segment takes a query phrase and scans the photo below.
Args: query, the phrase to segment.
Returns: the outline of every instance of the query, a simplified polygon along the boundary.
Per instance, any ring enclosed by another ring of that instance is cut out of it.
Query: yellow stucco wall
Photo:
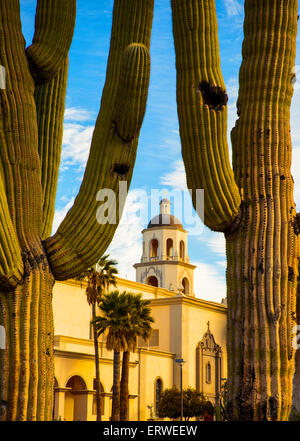
[[[145,298],[150,298],[152,311],[155,321],[153,328],[159,330],[159,345],[155,347],[141,348],[135,353],[131,354],[129,386],[130,400],[130,420],[146,420],[151,415],[147,405],[155,407],[155,380],[161,378],[164,389],[175,384],[179,387],[179,368],[174,359],[179,356],[187,360],[183,367],[183,386],[196,387],[196,348],[207,329],[207,322],[210,321],[210,328],[217,344],[222,347],[223,361],[222,377],[226,377],[226,306],[190,297],[175,295],[170,291],[118,278],[118,287],[119,291],[142,292]],[[55,394],[55,419],[83,419],[94,420],[93,410],[93,380],[95,375],[93,342],[90,338],[90,322],[91,312],[86,300],[85,288],[73,280],[64,283],[56,282],[53,297],[55,325],[55,375],[58,385]],[[109,420],[111,404],[111,394],[113,367],[113,353],[105,349],[105,343],[100,343],[100,376],[104,391],[104,413],[103,420]],[[85,391],[66,389],[69,378],[79,376],[85,381]]]
[[[85,290],[81,288],[79,283],[69,281],[65,282],[56,282],[54,286],[53,295],[53,303],[54,323],[55,335],[61,335],[72,336],[72,337],[89,339],[90,335],[90,328],[91,310],[86,300]]]

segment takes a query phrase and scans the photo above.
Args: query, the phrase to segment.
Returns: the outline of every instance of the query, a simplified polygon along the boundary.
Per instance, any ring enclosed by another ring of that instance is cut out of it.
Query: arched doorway
[[[158,287],[158,280],[156,276],[149,276],[147,279],[146,283],[149,285],[156,287]]]
[[[187,295],[190,293],[190,286],[189,281],[185,276],[182,281],[183,289],[183,293]]]
[[[87,394],[85,393],[87,389],[85,381],[79,376],[75,375],[70,378],[67,383],[65,387],[70,389],[65,393],[65,420],[70,421],[85,421],[87,418]]]

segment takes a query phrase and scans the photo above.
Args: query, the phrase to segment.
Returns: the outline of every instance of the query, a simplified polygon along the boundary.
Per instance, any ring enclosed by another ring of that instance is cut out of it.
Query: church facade
[[[183,387],[192,387],[202,392],[213,403],[218,402],[221,386],[227,375],[226,330],[226,304],[211,302],[195,297],[193,274],[195,266],[190,263],[188,255],[188,233],[183,228],[181,222],[170,213],[170,202],[164,198],[160,203],[160,213],[152,219],[143,231],[143,248],[141,262],[134,264],[136,275],[136,281],[118,278],[117,290],[143,294],[143,297],[151,300],[151,308],[154,319],[152,336],[149,343],[139,339],[137,352],[131,354],[129,378],[129,418],[136,421],[157,418],[157,407],[162,390],[174,386],[180,387],[180,365],[176,360],[183,359],[182,376]],[[53,418],[57,420],[96,420],[94,349],[90,322],[91,318],[91,310],[86,301],[85,286],[74,280],[63,282],[57,282],[54,288],[55,350],[55,381]],[[113,352],[106,350],[105,341],[100,340],[100,370],[102,409],[102,420],[110,419],[113,376]]]

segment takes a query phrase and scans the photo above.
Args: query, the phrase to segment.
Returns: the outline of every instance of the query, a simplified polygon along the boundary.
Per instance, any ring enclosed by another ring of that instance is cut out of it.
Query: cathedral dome
[[[162,226],[173,226],[183,229],[182,222],[181,224],[180,220],[170,213],[170,201],[165,198],[160,201],[160,214],[152,218],[149,223],[147,227],[147,229]]]
[[[148,224],[147,228],[154,228],[160,226],[175,226],[181,228],[183,228],[182,224],[178,218],[171,214],[160,214],[152,218]]]

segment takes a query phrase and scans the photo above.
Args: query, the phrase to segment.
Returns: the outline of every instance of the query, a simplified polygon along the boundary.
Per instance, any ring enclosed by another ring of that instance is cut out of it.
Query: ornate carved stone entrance
[[[216,343],[213,335],[210,330],[210,322],[207,323],[208,328],[202,339],[198,344],[196,350],[196,386],[197,390],[203,393],[206,398],[214,404],[216,404],[219,400],[221,387],[222,369],[222,352],[221,347]]]

